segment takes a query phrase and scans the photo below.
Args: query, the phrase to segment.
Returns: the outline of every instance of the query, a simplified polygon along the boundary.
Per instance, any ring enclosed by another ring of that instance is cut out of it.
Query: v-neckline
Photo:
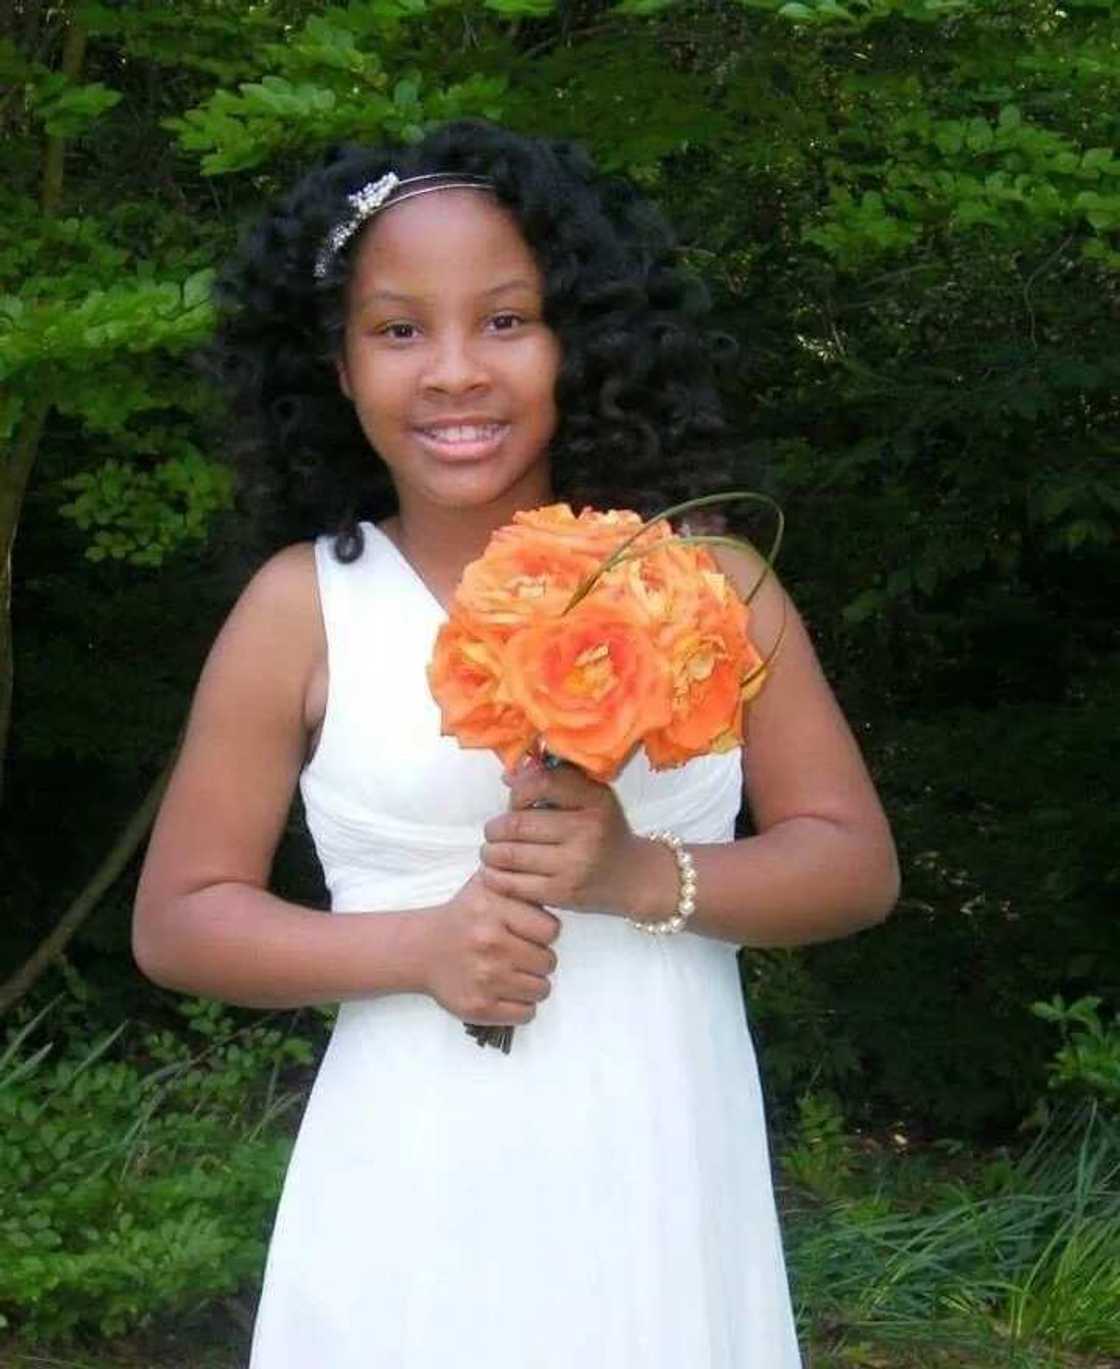
[[[444,617],[449,616],[449,608],[445,606],[392,538],[372,521],[364,525],[371,529],[388,548],[393,556],[431,605]]]

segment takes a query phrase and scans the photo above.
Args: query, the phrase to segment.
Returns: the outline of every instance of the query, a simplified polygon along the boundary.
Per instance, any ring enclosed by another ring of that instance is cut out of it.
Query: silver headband
[[[333,259],[361,227],[389,202],[396,204],[416,196],[443,190],[460,189],[493,190],[493,182],[482,176],[456,172],[433,173],[400,179],[394,172],[389,172],[376,181],[368,183],[346,198],[353,214],[330,230],[315,257],[313,272],[315,279],[323,279]]]

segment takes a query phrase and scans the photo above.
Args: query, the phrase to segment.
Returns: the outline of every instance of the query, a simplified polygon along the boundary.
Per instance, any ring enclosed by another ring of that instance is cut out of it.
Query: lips
[[[416,427],[416,435],[429,450],[445,459],[461,460],[474,459],[490,455],[497,450],[509,429],[509,423],[479,420],[444,422]]]

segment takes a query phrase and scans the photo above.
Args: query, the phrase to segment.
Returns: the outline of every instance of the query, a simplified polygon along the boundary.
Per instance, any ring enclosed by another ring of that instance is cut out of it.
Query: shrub
[[[6,1196],[0,1223],[0,1321],[30,1339],[45,1340],[84,1330],[114,1335],[145,1323],[153,1314],[188,1308],[258,1278],[291,1141],[281,1121],[296,1096],[280,1088],[287,1071],[311,1062],[309,1042],[269,1020],[239,1027],[219,1005],[195,1000],[179,1006],[187,1030],[138,1033],[124,1022],[90,1046],[74,1038],[72,1006],[56,1000],[11,1035],[0,1057],[0,1189]],[[39,1043],[51,1027],[56,1040]]]

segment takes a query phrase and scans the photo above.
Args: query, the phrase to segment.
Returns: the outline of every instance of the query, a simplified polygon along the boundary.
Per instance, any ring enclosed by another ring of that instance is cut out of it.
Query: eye
[[[386,338],[391,341],[398,342],[405,342],[413,340],[417,334],[417,328],[415,324],[407,322],[392,322],[379,327],[376,331],[377,336]]]
[[[514,330],[526,321],[522,315],[512,311],[506,311],[492,316],[490,323],[496,332],[508,332]]]

